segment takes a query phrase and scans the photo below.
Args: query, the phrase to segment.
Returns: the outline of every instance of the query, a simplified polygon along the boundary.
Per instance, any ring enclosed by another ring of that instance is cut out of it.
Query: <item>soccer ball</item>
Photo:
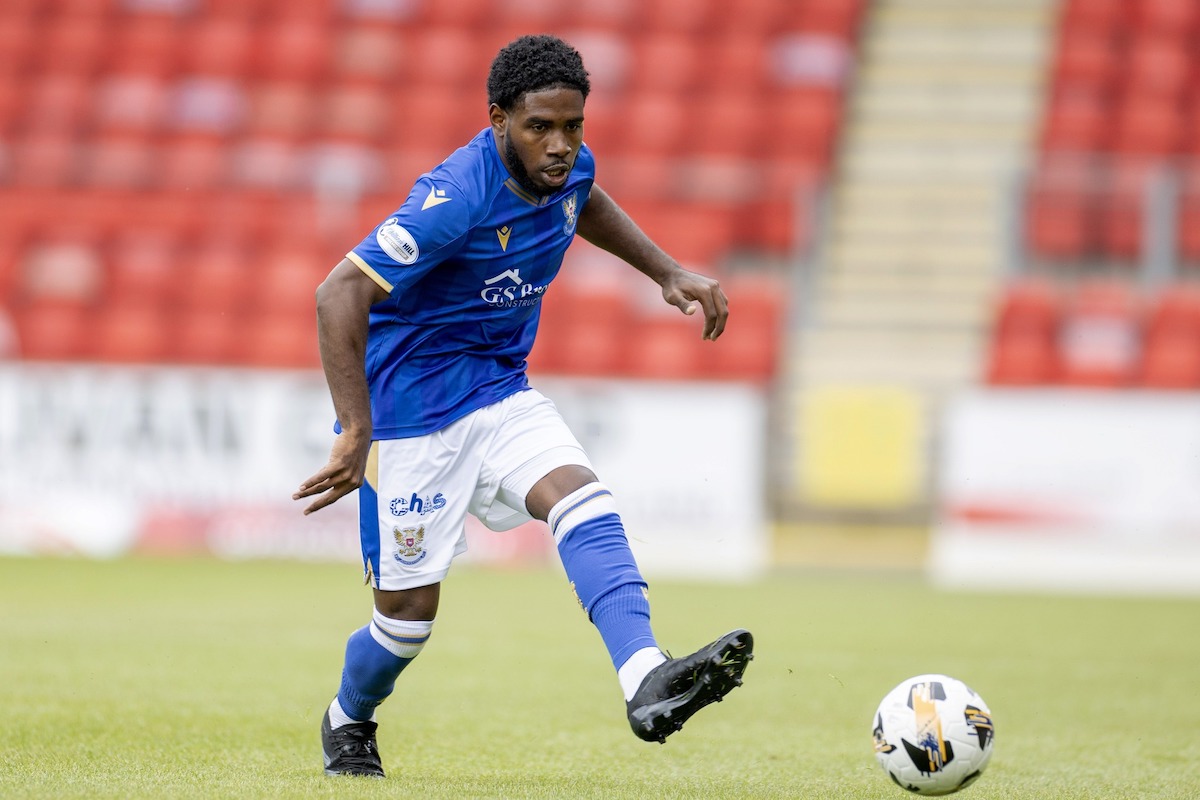
[[[881,767],[896,784],[909,791],[924,795],[942,795],[952,793],[973,783],[982,773],[990,759],[994,744],[994,729],[990,710],[981,697],[961,681],[942,674],[924,674],[903,681],[884,697],[875,714],[873,732],[875,755]]]

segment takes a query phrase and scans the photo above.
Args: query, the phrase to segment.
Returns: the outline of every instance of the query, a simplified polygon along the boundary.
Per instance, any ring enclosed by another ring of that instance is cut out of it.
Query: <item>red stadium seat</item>
[[[677,152],[682,146],[687,136],[693,110],[686,97],[673,92],[657,91],[647,91],[631,95],[625,103],[625,128],[624,149],[642,156],[666,156]]]
[[[1178,218],[1176,222],[1177,244],[1181,259],[1192,264],[1200,264],[1200,165],[1184,172],[1182,179],[1179,199]]]
[[[708,32],[719,32],[715,10],[722,4],[717,0],[657,0],[651,3],[642,3],[636,21],[639,29],[651,33],[678,33],[693,37]]]
[[[705,115],[690,126],[687,141],[690,150],[698,154],[729,156],[762,156],[765,137],[779,135],[774,121],[762,113],[762,109],[771,102],[771,95],[762,95],[739,91],[725,90],[718,93],[702,95],[698,102],[699,106],[715,109],[716,113]]]
[[[634,327],[632,338],[635,344],[628,353],[627,368],[631,376],[646,379],[681,380],[705,378],[705,361],[710,352],[705,348],[715,345],[701,338],[703,323],[698,309],[695,316],[688,317],[668,308],[650,316],[641,318]]]
[[[1154,157],[1163,159],[1177,156],[1184,148],[1187,116],[1183,108],[1175,101],[1158,101],[1144,97],[1130,98],[1126,107],[1120,110],[1113,152],[1120,154]]]
[[[67,132],[33,134],[19,138],[12,142],[12,163],[8,165],[8,182],[19,187],[32,187],[53,188],[64,187],[75,183],[80,173],[80,144],[78,138]]]
[[[481,107],[480,118],[483,118],[486,105],[480,82],[496,49],[484,46],[484,35],[468,29],[452,27],[434,27],[425,30],[411,41],[410,67],[409,74],[413,85],[428,88],[432,88],[475,89]],[[452,94],[453,99],[461,105],[467,95]],[[404,110],[420,109],[420,106],[403,106]],[[408,116],[420,117],[419,113]],[[414,124],[420,119],[411,119]]]
[[[996,327],[999,332],[1005,333],[1020,329],[1048,336],[1055,336],[1063,311],[1063,293],[1056,285],[1045,280],[1031,278],[1013,281],[1004,288],[996,316]]]
[[[678,32],[664,32],[656,34],[642,34],[633,40],[631,80],[635,91],[669,93],[687,92],[700,85],[702,74],[702,62],[708,55],[706,43]]]
[[[204,135],[184,135],[164,142],[161,148],[159,160],[160,167],[155,176],[157,185],[173,190],[183,191],[206,190],[224,187],[229,182],[231,170],[230,150],[227,143],[221,138]]]
[[[351,81],[376,85],[389,88],[407,76],[411,54],[406,47],[399,46],[403,39],[403,34],[392,26],[382,25],[359,24],[342,28],[339,32],[333,48],[332,75],[336,81]]]
[[[127,305],[148,305],[169,306],[175,299],[183,274],[179,262],[183,244],[170,233],[138,227],[128,229],[121,234],[109,249],[109,268],[106,296],[110,301]]]
[[[1128,23],[1128,18],[1125,0],[1066,0],[1062,10],[1062,27],[1067,30],[1079,30],[1116,32],[1124,25]]]
[[[1104,149],[1108,141],[1111,125],[1111,105],[1105,93],[1093,89],[1068,86],[1053,95],[1045,112],[1041,146],[1046,151],[1089,153]]]
[[[1192,0],[1139,0],[1131,6],[1136,27],[1144,31],[1175,35],[1187,35],[1195,32],[1200,23],[1200,6]]]
[[[784,326],[785,299],[791,292],[786,280],[764,276],[736,276],[720,281],[729,301],[730,317],[726,329],[718,341],[703,343],[703,363],[707,377],[764,382],[773,378],[777,371],[782,339],[787,335]]]
[[[269,368],[312,369],[318,368],[320,364],[316,327],[311,317],[290,312],[253,313],[244,318],[242,334],[238,339],[234,357],[237,363],[248,366]]]
[[[43,4],[49,7],[48,9],[52,14],[61,18],[77,19],[82,18],[89,20],[101,20],[115,11],[120,4],[120,0],[51,0],[47,3],[43,0]]]
[[[250,20],[244,17],[215,15],[203,17],[189,25],[188,44],[183,58],[182,69],[189,73],[228,78],[240,78],[246,75],[253,59],[257,38],[260,34],[253,26]]]
[[[306,17],[289,17],[264,26],[260,32],[254,70],[257,75],[266,80],[315,82],[325,74],[332,60],[333,40],[333,29],[319,20]]]
[[[257,85],[253,90],[249,99],[248,130],[253,134],[294,139],[305,138],[313,129],[315,109],[311,92],[305,84],[297,81],[268,81]]]
[[[707,68],[702,79],[705,86],[712,92],[725,91],[752,93],[769,87],[768,54],[763,45],[762,35],[750,33],[731,34],[713,40],[704,63]]]
[[[1053,385],[1058,379],[1060,370],[1057,350],[1053,341],[1027,332],[996,335],[991,341],[985,378],[987,384],[995,386],[1026,387]]]
[[[1185,282],[1166,286],[1155,298],[1148,315],[1145,345],[1139,373],[1139,385],[1148,388],[1173,389],[1200,389],[1200,287]]]
[[[570,6],[575,4],[566,0],[507,0],[496,5],[493,10],[494,17],[500,26],[524,26],[530,30],[551,30],[568,18]]]
[[[1030,177],[1025,200],[1026,245],[1035,257],[1059,261],[1076,261],[1094,252],[1098,239],[1098,207],[1094,185],[1094,171],[1089,160],[1074,158],[1052,158],[1044,160]]]
[[[799,11],[794,17],[795,29],[810,33],[829,35],[845,42],[853,42],[857,40],[857,34],[864,12],[865,0],[810,0],[802,4]]]
[[[255,264],[253,287],[248,287],[257,297],[253,305],[256,310],[271,312],[292,313],[310,320],[315,320],[316,307],[315,294],[317,287],[329,272],[330,266],[322,258],[317,247],[285,243],[267,250]]]
[[[1150,336],[1147,340],[1138,378],[1139,385],[1145,388],[1191,390],[1200,389],[1200,338],[1195,333],[1183,334],[1171,330]]]
[[[1057,381],[1059,370],[1057,344],[1062,313],[1062,299],[1059,289],[1046,281],[1029,279],[1014,282],[1005,287],[996,309],[989,350],[986,379],[991,385],[1024,386],[1046,385]]]
[[[54,301],[44,301],[21,306],[16,309],[14,314],[17,331],[18,349],[21,358],[28,360],[67,361],[84,360],[91,356],[94,331],[93,309],[87,305]]]
[[[1143,250],[1145,215],[1149,187],[1155,171],[1155,163],[1131,159],[1114,162],[1107,171],[1099,198],[1099,242],[1104,252],[1123,261],[1132,262],[1140,258]]]
[[[111,44],[112,30],[103,18],[76,16],[65,16],[51,19],[39,36],[38,56],[35,60],[35,69],[49,70],[82,76],[90,76],[99,68]]]
[[[253,256],[248,247],[239,242],[215,239],[195,245],[188,250],[187,257],[183,263],[183,275],[179,286],[181,302],[186,309],[237,313],[248,306],[252,284],[250,276],[253,263]]]
[[[92,355],[99,360],[126,363],[155,363],[164,361],[169,353],[171,310],[161,305],[138,302],[108,304],[98,313],[95,325]]]
[[[239,342],[245,334],[241,316],[226,310],[211,308],[186,310],[175,315],[171,336],[169,359],[186,364],[209,365],[228,365],[236,363]]]
[[[369,86],[341,85],[331,90],[324,98],[316,132],[327,140],[365,144],[380,143],[386,140],[393,117],[391,90],[379,87]]]
[[[717,3],[714,8],[713,27],[722,35],[718,38],[747,36],[759,39],[776,34],[794,24],[795,4],[790,4],[765,0],[760,2],[738,3]]]
[[[842,98],[839,90],[825,87],[806,87],[773,94],[774,108],[771,115],[773,132],[766,142],[766,153],[789,160],[796,160],[816,166],[830,164],[839,127],[842,107]]]
[[[443,27],[481,28],[492,20],[492,4],[490,0],[439,0],[424,4],[422,26]]]
[[[1069,88],[1084,87],[1094,90],[1103,90],[1112,86],[1123,68],[1123,57],[1119,38],[1108,32],[1084,29],[1063,28],[1056,50],[1053,77],[1056,84]]]
[[[0,16],[0,74],[11,75],[19,75],[26,72],[35,57],[42,27],[33,14],[17,16]]]
[[[49,134],[61,132],[76,133],[82,130],[91,116],[94,93],[91,81],[85,76],[59,71],[40,73],[33,78],[26,90],[22,127],[28,131],[40,134]]]
[[[1189,40],[1180,38],[1175,32],[1168,34],[1142,35],[1130,42],[1127,56],[1128,71],[1125,77],[1126,91],[1135,95],[1153,95],[1177,99],[1191,86],[1195,77],[1195,67],[1192,51],[1194,46]]]
[[[538,371],[574,375],[615,375],[624,373],[631,347],[636,346],[631,338],[632,315],[627,291],[621,282],[594,281],[564,276],[554,283],[544,299],[538,339],[530,360],[531,368]]]
[[[1060,327],[1059,344],[1062,370],[1061,381],[1066,385],[1102,388],[1116,388],[1130,385],[1134,382],[1141,357],[1141,308],[1136,292],[1129,283],[1117,281],[1088,280],[1078,284]]]
[[[160,129],[167,115],[169,99],[169,87],[166,80],[149,75],[120,73],[108,73],[99,83],[95,103],[95,111],[92,121],[101,134],[114,133],[149,133]]]
[[[180,20],[174,17],[158,15],[133,15],[123,19],[120,25],[115,27],[112,39],[106,51],[106,70],[112,72],[133,73],[162,78],[173,76],[180,65],[183,54],[187,52],[184,28]]]
[[[158,169],[158,150],[145,135],[131,134],[111,134],[91,140],[83,153],[83,163],[81,169],[81,182],[87,186],[105,188],[144,188],[150,184]]]

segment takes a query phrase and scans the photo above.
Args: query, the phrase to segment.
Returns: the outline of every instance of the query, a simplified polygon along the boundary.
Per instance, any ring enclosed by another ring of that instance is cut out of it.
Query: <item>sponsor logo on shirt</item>
[[[397,218],[389,218],[377,231],[376,240],[382,250],[395,261],[401,264],[410,265],[416,262],[420,254],[419,248],[414,238],[408,230],[399,224]]]
[[[536,305],[547,287],[525,283],[521,278],[517,269],[510,269],[484,281],[485,285],[479,296],[489,305],[498,308],[513,308]]]

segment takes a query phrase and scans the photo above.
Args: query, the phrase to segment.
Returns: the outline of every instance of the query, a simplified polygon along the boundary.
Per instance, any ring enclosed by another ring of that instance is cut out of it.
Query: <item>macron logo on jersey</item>
[[[423,203],[421,210],[423,211],[435,206],[451,201],[453,198],[447,197],[445,190],[439,189],[435,187],[431,187],[430,191]]]

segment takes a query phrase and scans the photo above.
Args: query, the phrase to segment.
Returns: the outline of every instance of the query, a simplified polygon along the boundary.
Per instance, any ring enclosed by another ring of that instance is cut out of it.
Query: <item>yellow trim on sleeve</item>
[[[351,261],[362,271],[389,294],[394,290],[394,286],[389,282],[373,268],[354,252],[349,252],[345,257]]]

